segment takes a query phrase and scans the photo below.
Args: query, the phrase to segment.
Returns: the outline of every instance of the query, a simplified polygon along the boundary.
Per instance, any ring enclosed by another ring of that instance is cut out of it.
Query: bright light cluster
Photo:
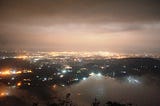
[[[0,76],[5,76],[12,75],[16,75],[24,73],[32,73],[32,71],[30,70],[23,70],[21,71],[9,69],[5,69],[0,71]]]
[[[23,71],[18,71],[7,69],[6,70],[2,70],[0,73],[0,75],[3,75],[1,76],[5,75],[4,76],[7,75],[8,75],[21,74],[22,72]]]
[[[113,53],[109,52],[100,51],[98,52],[50,52],[47,54],[54,57],[59,56],[71,56],[86,57],[99,56],[111,58],[125,58],[125,56],[123,56],[117,53]]]
[[[88,74],[91,76],[99,76],[99,77],[103,75],[100,73],[94,74],[96,73],[91,72],[93,73]]]
[[[0,97],[9,96],[9,94],[8,90],[1,90],[0,93]]]
[[[134,78],[135,77],[128,76],[130,77],[127,77],[128,82],[132,84],[140,84],[140,81],[139,80]]]
[[[20,56],[16,56],[13,58],[22,59],[27,59],[29,57],[25,55],[18,55]]]
[[[0,95],[1,97],[5,96],[8,96],[10,94],[7,92],[1,92]]]

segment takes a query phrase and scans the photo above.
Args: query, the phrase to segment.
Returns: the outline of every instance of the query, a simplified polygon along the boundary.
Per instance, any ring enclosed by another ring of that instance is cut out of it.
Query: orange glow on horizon
[[[20,56],[16,56],[15,58],[20,59],[27,59],[29,57],[25,55],[18,55]]]

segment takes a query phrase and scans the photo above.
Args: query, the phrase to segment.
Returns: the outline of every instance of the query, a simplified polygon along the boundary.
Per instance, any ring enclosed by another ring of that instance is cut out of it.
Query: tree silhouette
[[[94,103],[93,101],[92,106],[99,106],[100,104],[100,103],[95,97]]]

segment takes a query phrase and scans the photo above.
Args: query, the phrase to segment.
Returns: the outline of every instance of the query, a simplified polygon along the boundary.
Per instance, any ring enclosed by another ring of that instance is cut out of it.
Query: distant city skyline
[[[0,49],[13,49],[36,50],[63,51],[107,51],[112,52],[137,53],[160,53],[160,5],[159,7],[160,1],[156,0],[116,0],[13,0],[0,0]]]

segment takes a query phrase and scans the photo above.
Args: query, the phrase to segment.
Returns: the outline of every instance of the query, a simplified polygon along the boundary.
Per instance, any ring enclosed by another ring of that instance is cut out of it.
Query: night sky
[[[160,53],[160,1],[158,0],[0,0],[0,49],[14,49],[39,50],[62,51],[103,51],[133,53],[142,53],[147,52],[156,53]]]

